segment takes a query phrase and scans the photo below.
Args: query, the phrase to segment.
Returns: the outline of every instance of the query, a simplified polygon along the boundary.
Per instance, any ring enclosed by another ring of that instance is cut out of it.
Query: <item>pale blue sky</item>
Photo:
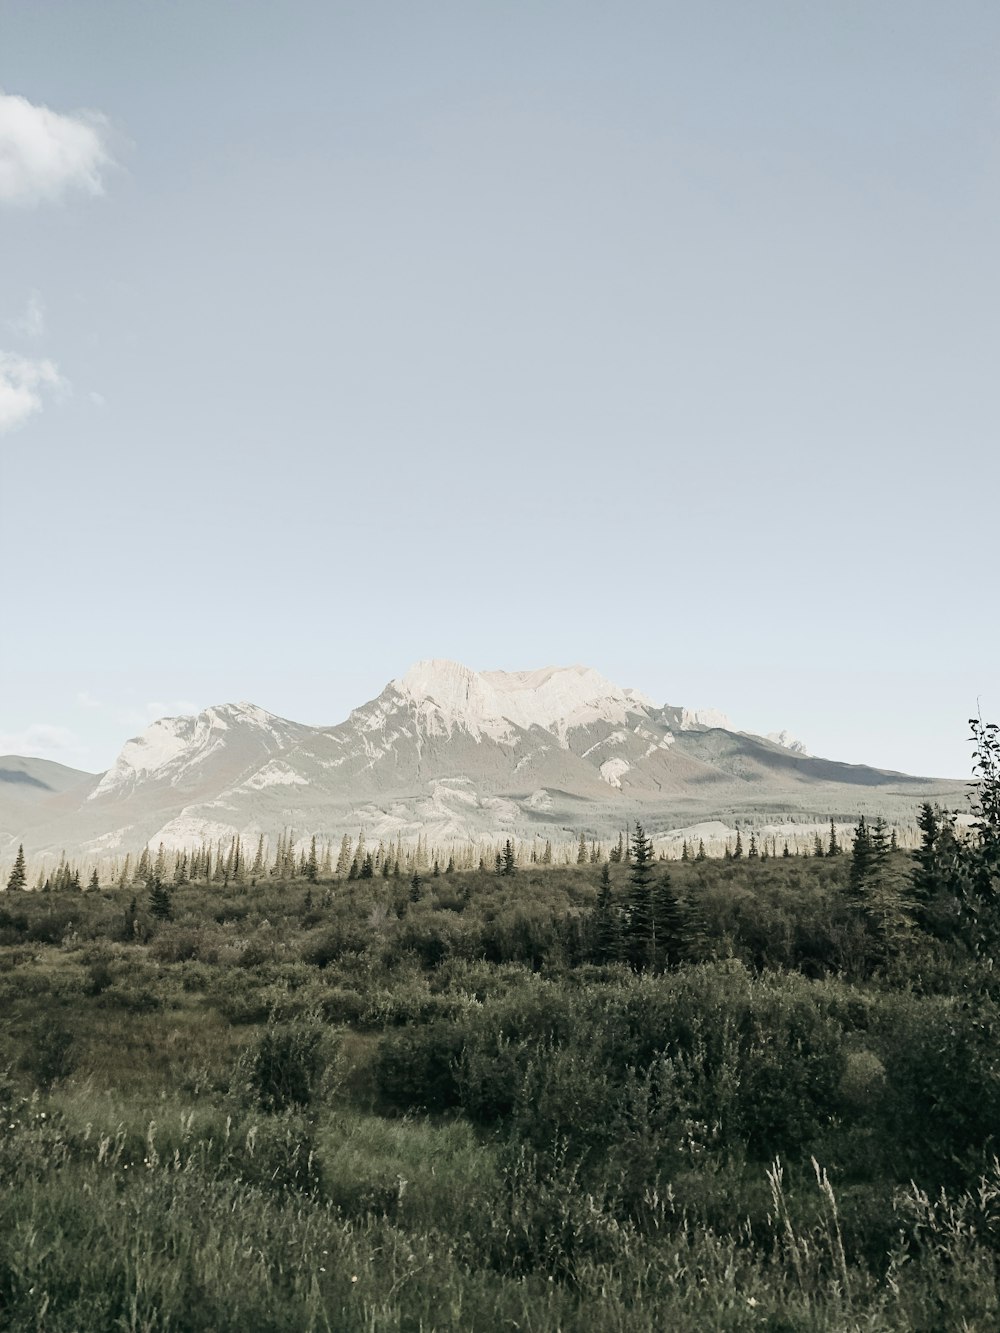
[[[919,772],[965,776],[969,712],[1000,717],[1000,644],[995,587],[1000,315],[1000,9],[989,3],[555,3],[454,3],[0,0],[0,90],[66,116],[89,110],[98,195],[80,178],[47,195],[0,198],[0,371],[41,405],[0,436],[3,650],[0,665],[0,747],[99,769],[150,714],[244,697],[302,722],[335,722],[421,656],[452,657],[479,669],[584,662],[665,702],[724,708],[740,728],[797,732],[814,753]]]

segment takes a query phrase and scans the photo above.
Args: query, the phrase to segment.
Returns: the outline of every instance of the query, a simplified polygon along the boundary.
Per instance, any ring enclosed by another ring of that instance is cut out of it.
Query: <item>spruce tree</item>
[[[597,897],[593,911],[591,925],[593,943],[592,948],[592,960],[598,964],[607,964],[617,960],[620,953],[620,937],[617,914],[613,904],[611,876],[608,864],[603,864]]]
[[[92,871],[88,884],[88,891],[94,891],[99,890],[100,886],[98,872],[95,867]]]
[[[576,861],[578,865],[586,864],[588,860],[588,851],[584,834],[580,833],[577,855]]]
[[[26,864],[23,849],[23,843],[18,848],[14,865],[7,882],[7,891],[17,891],[26,889],[27,881]]]
[[[872,875],[873,860],[870,831],[864,816],[861,815],[854,834],[848,883],[848,892],[850,897],[860,904],[864,902]]]
[[[740,829],[737,827],[736,834],[736,840],[734,849],[732,855],[734,859],[741,859],[743,856],[743,848]]]
[[[305,871],[305,877],[308,883],[312,885],[318,883],[319,873],[319,867],[316,836],[312,834],[309,853]]]
[[[503,866],[502,873],[506,876],[512,876],[516,874],[516,860],[514,846],[512,841],[509,838],[505,843],[503,858]]]
[[[653,854],[652,841],[646,835],[641,823],[637,820],[630,850],[631,855],[630,888],[628,903],[627,934],[626,946],[629,961],[635,970],[641,971],[654,963],[655,929],[650,881],[652,876]]]
[[[653,957],[654,965],[658,971],[663,971],[678,964],[684,956],[684,914],[679,900],[673,889],[669,875],[665,871],[655,884],[652,895],[653,933]]]
[[[150,914],[160,920],[168,920],[172,918],[172,906],[170,896],[160,877],[153,873],[148,880],[148,898]]]

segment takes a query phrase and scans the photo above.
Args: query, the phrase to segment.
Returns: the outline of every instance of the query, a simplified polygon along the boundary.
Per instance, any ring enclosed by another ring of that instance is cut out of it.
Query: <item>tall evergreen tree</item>
[[[598,964],[606,964],[616,961],[620,955],[621,944],[617,910],[614,906],[609,866],[606,862],[602,867],[601,877],[591,922],[592,946],[592,960]]]
[[[677,895],[673,889],[669,874],[665,871],[657,881],[652,892],[653,936],[653,962],[656,970],[663,971],[678,964],[684,956],[685,950],[684,929],[685,925],[683,909]]]
[[[653,845],[640,822],[636,820],[634,837],[630,840],[631,865],[626,938],[626,947],[629,961],[635,970],[640,971],[652,966],[655,960],[655,925],[650,881],[653,873]]]
[[[23,844],[20,843],[13,867],[7,882],[7,891],[18,891],[26,889],[27,883],[26,865],[23,848]]]
[[[829,843],[827,853],[828,857],[834,857],[841,854],[841,848],[837,838],[836,826],[833,818],[830,819],[830,826]]]
[[[162,881],[156,874],[152,873],[147,884],[149,909],[151,915],[161,920],[168,920],[172,918],[172,906],[169,893]]]

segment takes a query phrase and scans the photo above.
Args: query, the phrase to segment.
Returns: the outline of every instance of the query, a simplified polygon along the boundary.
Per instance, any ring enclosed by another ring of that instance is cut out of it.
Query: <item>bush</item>
[[[308,1106],[314,1098],[326,1067],[326,1031],[316,1019],[284,1023],[271,1021],[253,1046],[246,1048],[241,1056],[240,1067],[251,1094],[262,1108],[270,1112],[280,1112],[291,1108]]]
[[[463,1035],[458,1025],[450,1022],[438,1022],[422,1028],[407,1029],[383,1038],[380,1044],[375,1067],[377,1086],[382,1097],[391,1106],[406,1110],[415,1109],[438,1111],[458,1105],[461,1098],[455,1070],[463,1048]]]

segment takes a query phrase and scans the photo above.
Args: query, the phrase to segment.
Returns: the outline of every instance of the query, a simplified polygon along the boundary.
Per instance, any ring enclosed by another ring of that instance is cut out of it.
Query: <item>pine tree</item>
[[[668,872],[664,873],[653,888],[652,899],[653,929],[653,964],[659,972],[679,964],[684,955],[684,914],[679,900],[673,889]]]
[[[422,888],[422,882],[418,870],[414,869],[410,884],[409,898],[411,902],[415,903],[420,901]]]
[[[859,904],[864,902],[871,877],[873,861],[870,832],[863,813],[855,829],[848,882],[848,894]]]
[[[760,854],[756,840],[755,832],[751,830],[749,847],[748,850],[748,858],[759,859]]]
[[[516,860],[513,842],[509,838],[505,843],[503,859],[502,873],[506,876],[512,876],[516,874]]]
[[[18,848],[14,865],[7,882],[7,892],[25,890],[27,886],[27,876],[25,859],[23,849],[23,843]]]
[[[579,839],[576,863],[579,865],[586,864],[588,860],[588,852],[584,834],[581,832]]]
[[[695,860],[700,862],[707,860],[707,853],[705,847],[704,840],[699,838],[699,845]]]
[[[351,840],[349,836],[345,834],[342,838],[335,870],[335,874],[339,878],[345,877],[351,865]]]
[[[788,842],[786,838],[782,853],[782,858],[790,858],[791,854]]]
[[[650,881],[652,875],[653,853],[652,841],[646,835],[641,823],[636,820],[634,836],[631,840],[631,857],[630,888],[628,906],[626,947],[629,961],[635,970],[641,971],[654,963],[655,929]]]
[[[316,837],[314,833],[311,838],[309,854],[305,870],[305,877],[308,883],[312,885],[318,883],[319,873],[319,865],[318,861]]]
[[[100,889],[100,883],[97,869],[95,867],[92,871],[88,884],[88,891],[95,891]]]
[[[840,856],[841,850],[837,837],[835,822],[831,817],[830,824],[829,844],[827,854],[830,857]]]
[[[612,888],[609,866],[606,862],[602,867],[600,883],[596,900],[591,919],[592,944],[592,960],[599,965],[614,962],[620,955],[621,944],[617,912],[613,905]]]
[[[172,906],[170,896],[161,879],[153,872],[148,882],[149,910],[154,917],[161,920],[168,920],[172,918]]]

